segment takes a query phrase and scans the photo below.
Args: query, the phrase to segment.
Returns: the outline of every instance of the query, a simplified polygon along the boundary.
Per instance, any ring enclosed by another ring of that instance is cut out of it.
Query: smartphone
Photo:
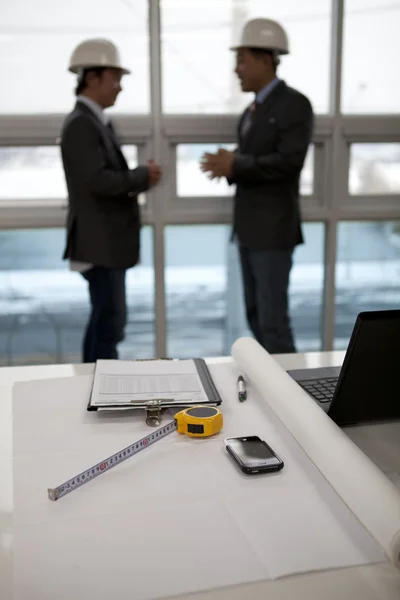
[[[251,436],[247,437],[225,438],[226,450],[239,466],[244,473],[249,474],[253,474],[278,471],[282,469],[284,464],[280,458],[265,441],[261,440],[258,436]]]

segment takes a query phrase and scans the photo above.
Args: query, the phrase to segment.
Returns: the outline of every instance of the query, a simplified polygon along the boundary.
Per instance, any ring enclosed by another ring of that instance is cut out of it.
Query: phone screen
[[[255,437],[241,438],[229,438],[225,441],[236,457],[242,462],[244,466],[249,468],[266,467],[272,467],[281,464],[281,460],[277,457],[269,446],[259,438]]]

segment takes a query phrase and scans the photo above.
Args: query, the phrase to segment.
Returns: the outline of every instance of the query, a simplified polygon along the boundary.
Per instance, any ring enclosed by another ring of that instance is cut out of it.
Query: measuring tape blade
[[[83,485],[113,468],[139,452],[147,448],[164,437],[177,430],[177,422],[173,421],[156,430],[150,435],[146,436],[86,470],[76,476],[54,488],[48,490],[48,496],[51,501],[55,501],[65,496]]]
[[[163,426],[156,430],[150,435],[146,436],[134,443],[93,466],[67,481],[54,488],[48,489],[48,496],[51,501],[55,501],[71,492],[114,467],[163,438],[175,431],[193,437],[209,437],[221,431],[223,424],[223,417],[221,411],[215,407],[206,407],[202,405],[196,405],[176,413],[173,421]]]

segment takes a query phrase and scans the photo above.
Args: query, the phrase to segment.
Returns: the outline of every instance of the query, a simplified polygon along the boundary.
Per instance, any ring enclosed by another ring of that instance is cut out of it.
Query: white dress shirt
[[[79,95],[76,99],[86,105],[95,115],[102,123],[103,125],[107,126],[110,120],[108,115],[104,111],[102,107],[95,101],[88,97],[83,95]]]

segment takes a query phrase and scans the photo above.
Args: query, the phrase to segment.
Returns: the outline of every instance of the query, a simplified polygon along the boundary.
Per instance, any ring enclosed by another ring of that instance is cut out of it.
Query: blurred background
[[[232,342],[241,335],[247,335],[236,249],[229,241],[233,191],[226,183],[209,182],[199,169],[199,159],[205,151],[234,147],[238,115],[253,99],[240,91],[229,46],[236,40],[245,21],[256,16],[278,19],[288,32],[292,54],[282,59],[278,75],[310,98],[317,116],[314,134],[301,179],[305,243],[296,249],[290,287],[291,310],[298,351],[346,348],[358,311],[400,307],[400,82],[396,66],[400,52],[400,2],[381,0],[283,0],[78,0],[63,3],[52,0],[0,0],[0,196],[0,365],[79,362],[81,338],[88,311],[87,284],[62,261],[67,196],[58,143],[63,117],[73,106],[74,77],[66,71],[70,54],[75,45],[87,37],[108,37],[119,46],[124,62],[134,73],[122,81],[124,89],[111,113],[130,166],[157,155],[166,169],[162,185],[141,198],[143,221],[141,263],[128,272],[129,323],[121,350],[121,358],[161,356],[208,356],[229,354]]]

